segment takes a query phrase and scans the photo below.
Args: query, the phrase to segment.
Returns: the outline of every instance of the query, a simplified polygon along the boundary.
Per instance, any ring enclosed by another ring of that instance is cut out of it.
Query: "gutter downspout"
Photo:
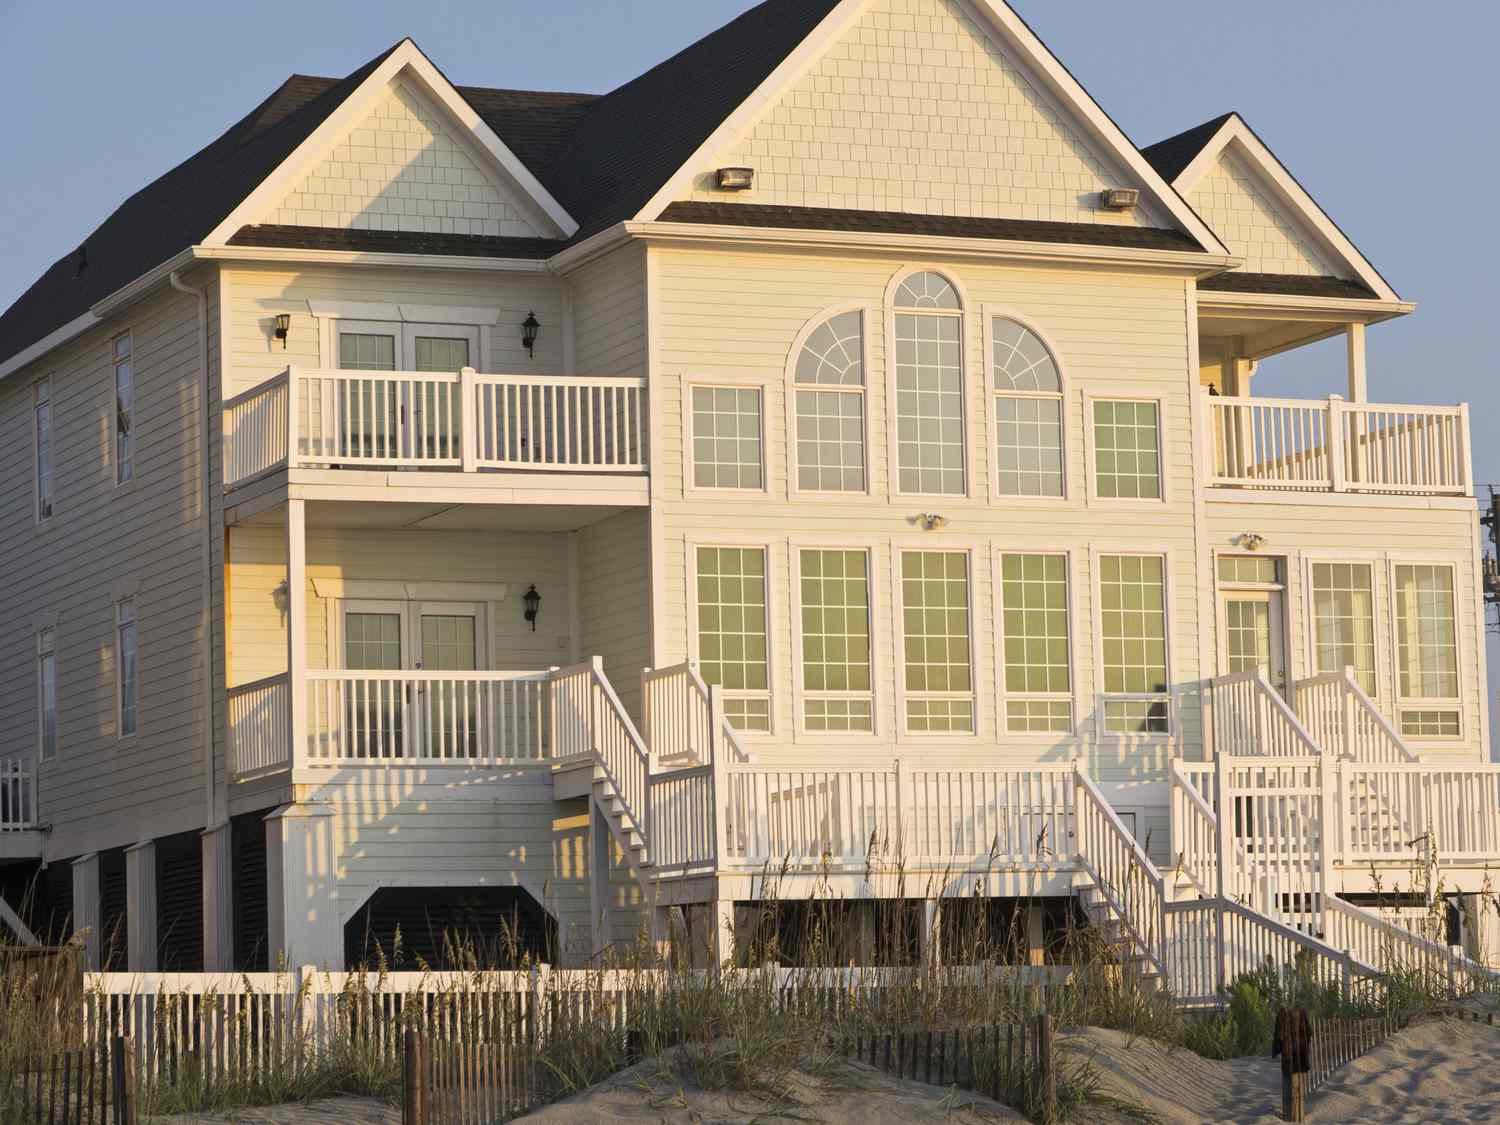
[[[203,711],[205,718],[204,747],[205,788],[205,830],[215,826],[215,687],[213,673],[214,632],[212,612],[212,589],[213,495],[211,474],[212,462],[212,419],[210,408],[212,393],[209,357],[208,301],[205,290],[184,285],[180,278],[180,271],[174,269],[169,276],[171,288],[196,298],[198,313],[200,376],[200,392],[202,407],[201,453],[202,507],[201,565],[202,573],[201,610],[204,636],[202,681],[204,686]]]

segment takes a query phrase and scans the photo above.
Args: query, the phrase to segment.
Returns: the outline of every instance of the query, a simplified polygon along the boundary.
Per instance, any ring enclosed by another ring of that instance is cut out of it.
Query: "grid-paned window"
[[[864,492],[866,485],[863,315],[856,310],[832,316],[811,333],[798,358],[795,376],[796,443],[798,487],[805,491]]]
[[[970,597],[967,555],[961,552],[913,551],[901,555],[906,728],[911,733],[971,733],[976,729],[970,634]]]
[[[1225,555],[1218,559],[1217,572],[1219,581],[1224,584],[1266,586],[1281,586],[1280,560],[1274,557],[1258,556],[1235,556]]]
[[[1100,399],[1093,402],[1093,424],[1096,492],[1099,497],[1109,499],[1161,499],[1162,493],[1158,405],[1152,401]]]
[[[698,547],[696,552],[697,584],[698,651],[701,673],[707,682],[723,687],[727,717],[736,728],[749,731],[770,731],[770,707],[766,597],[766,552],[761,548],[729,547]]]
[[[394,371],[396,367],[396,336],[385,333],[369,333],[341,331],[339,335],[339,368],[349,370]]]
[[[119,732],[121,736],[135,735],[137,729],[138,705],[137,617],[134,599],[126,598],[116,604],[116,671],[117,675]]]
[[[997,428],[998,490],[1004,495],[1058,497],[1064,495],[1063,466],[1062,390],[1060,373],[1052,355],[1034,332],[1011,319],[995,318],[992,322],[992,372]]]
[[[466,337],[449,338],[417,335],[414,340],[414,370],[418,372],[458,372],[470,365],[470,340]]]
[[[350,611],[345,614],[345,667],[352,670],[369,671],[393,671],[403,667],[401,633],[402,619],[399,613]]]
[[[700,488],[742,489],[761,489],[765,483],[762,456],[762,400],[759,388],[692,387],[692,446],[694,485]]]
[[[1105,730],[1118,733],[1165,733],[1169,732],[1165,581],[1165,561],[1159,556],[1105,555],[1099,558],[1100,619],[1105,693]]]
[[[38,730],[40,757],[45,761],[56,755],[58,734],[57,691],[57,675],[55,645],[55,634],[53,628],[44,628],[37,633],[37,682],[39,723]]]
[[[1401,732],[1422,737],[1456,737],[1460,732],[1459,710],[1440,706],[1405,706],[1408,702],[1455,701],[1459,698],[1458,662],[1453,569],[1445,565],[1400,565],[1395,566],[1397,649]]]
[[[814,732],[873,731],[870,598],[868,553],[862,550],[808,549],[800,551],[801,638],[805,729]]]
[[[112,357],[115,391],[115,433],[114,444],[117,484],[133,480],[134,423],[134,389],[132,350],[132,336],[128,333],[114,339],[112,343]]]
[[[1001,588],[1004,672],[1007,729],[1013,732],[1067,733],[1073,729],[1069,642],[1067,556],[1043,554],[1005,554],[1001,561]]]
[[[1345,667],[1354,667],[1357,682],[1369,694],[1374,695],[1376,688],[1373,579],[1372,566],[1359,563],[1315,563],[1312,567],[1312,589],[1314,606],[1316,666],[1318,673],[1342,672]]]
[[[900,492],[915,494],[962,495],[965,491],[965,463],[961,316],[897,313],[895,317],[898,476]]]
[[[33,393],[33,429],[35,462],[36,518],[40,521],[51,517],[53,509],[52,432],[52,415],[50,397],[50,380],[44,379],[35,385]]]

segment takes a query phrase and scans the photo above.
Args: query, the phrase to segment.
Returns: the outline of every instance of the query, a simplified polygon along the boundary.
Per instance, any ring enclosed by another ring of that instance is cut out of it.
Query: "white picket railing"
[[[609,777],[617,795],[625,806],[623,814],[645,843],[643,858],[649,861],[651,854],[649,830],[652,792],[650,753],[604,673],[602,659],[596,656],[588,666],[590,705],[589,718],[593,744],[592,748]]]
[[[1168,903],[1161,874],[1080,764],[1074,768],[1074,794],[1078,862],[1103,894],[1140,951],[1165,979],[1169,975],[1166,966],[1166,928],[1164,907]]]
[[[1219,677],[1209,681],[1214,754],[1224,756],[1305,756],[1319,753],[1319,747],[1280,694],[1267,679],[1262,668]]]
[[[718,857],[716,830],[718,811],[715,806],[714,769],[710,764],[653,773],[650,779],[648,837],[654,867],[659,874],[683,874],[695,871],[712,871]]]
[[[1428,986],[1459,997],[1480,988],[1493,989],[1500,981],[1500,975],[1449,946],[1431,940],[1364,908],[1331,896],[1326,905],[1325,940],[1336,948],[1348,950],[1358,960],[1388,972],[1414,972],[1420,974]]]
[[[1432,854],[1444,861],[1492,861],[1500,851],[1500,765],[1423,763],[1383,764],[1338,762],[1334,789],[1340,796],[1342,861],[1352,865],[1384,860],[1408,863]]]
[[[668,668],[643,670],[641,679],[643,716],[642,731],[656,761],[707,764],[710,760],[710,709],[708,688],[693,664],[684,663]]]
[[[0,757],[0,832],[34,829],[38,824],[36,760],[31,754],[15,754]]]
[[[1417,762],[1417,757],[1409,751],[1400,735],[1359,684],[1352,667],[1339,672],[1325,673],[1294,682],[1294,690],[1297,716],[1318,746],[1325,752],[1354,761],[1393,764]]]
[[[224,487],[234,488],[281,467],[408,468],[474,471],[503,469],[559,472],[646,473],[646,381],[636,378],[480,374],[467,367],[457,373],[290,369],[224,403]]]
[[[1213,805],[1204,796],[1195,779],[1183,770],[1183,764],[1174,760],[1171,765],[1171,854],[1180,871],[1204,897],[1215,897],[1220,893],[1218,833],[1217,819]]]
[[[276,675],[228,689],[228,727],[231,770],[234,777],[242,779],[290,767],[290,689],[288,674]]]
[[[1344,402],[1339,396],[1316,400],[1205,396],[1211,421],[1206,438],[1211,442],[1209,484],[1222,487],[1316,491],[1472,495],[1468,408]]]

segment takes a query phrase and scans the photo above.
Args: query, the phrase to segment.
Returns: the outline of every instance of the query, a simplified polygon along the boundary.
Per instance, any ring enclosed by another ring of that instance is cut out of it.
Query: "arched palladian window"
[[[997,317],[992,320],[992,372],[997,438],[998,491],[1005,496],[1060,497],[1064,495],[1063,447],[1063,400],[1061,374],[1054,357],[1033,331],[1010,318]]]
[[[863,313],[856,310],[832,315],[810,333],[797,358],[795,372],[796,451],[798,488],[804,491],[862,492],[866,491],[864,335]]]
[[[966,491],[965,468],[965,424],[963,400],[962,303],[953,285],[941,274],[920,271],[904,279],[893,293],[894,318],[898,492],[910,494],[964,495]]]

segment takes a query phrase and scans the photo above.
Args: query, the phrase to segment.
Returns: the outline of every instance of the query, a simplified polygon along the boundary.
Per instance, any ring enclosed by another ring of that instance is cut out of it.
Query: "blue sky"
[[[1500,481],[1500,396],[1495,387],[1492,261],[1497,239],[1490,209],[1500,202],[1500,156],[1493,113],[1494,43],[1500,40],[1500,3],[1454,0],[1419,5],[1394,0],[1261,0],[1254,5],[1158,0],[1119,5],[1090,0],[1017,0],[1017,9],[1134,140],[1143,145],[1231,109],[1239,110],[1404,297],[1421,302],[1417,314],[1369,333],[1370,395],[1379,401],[1471,402],[1478,482]],[[455,83],[604,92],[752,6],[748,0],[552,0],[299,2],[260,0],[252,5],[142,3],[78,6],[22,0],[0,0],[10,51],[0,74],[0,102],[14,108],[5,129],[6,183],[0,202],[0,305],[7,305],[125,197],[223,131],[291,73],[344,75],[404,35],[411,35]],[[1342,350],[1335,340],[1265,365],[1260,393],[1320,396],[1343,388]]]

